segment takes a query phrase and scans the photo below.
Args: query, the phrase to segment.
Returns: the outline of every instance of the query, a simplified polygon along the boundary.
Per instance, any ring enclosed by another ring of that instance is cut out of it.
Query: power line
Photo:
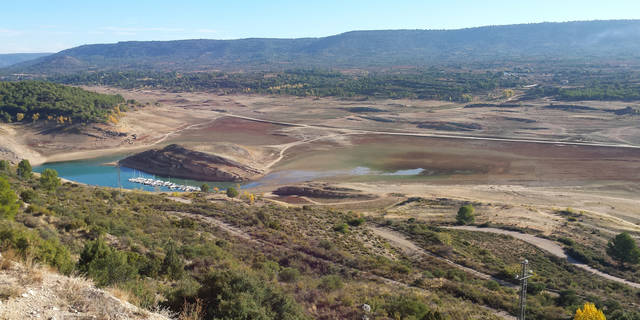
[[[525,320],[526,301],[527,285],[527,279],[533,276],[533,272],[528,269],[528,260],[524,259],[522,263],[521,275],[516,275],[515,278],[520,281],[520,295],[519,308],[520,312],[519,315],[518,320]]]

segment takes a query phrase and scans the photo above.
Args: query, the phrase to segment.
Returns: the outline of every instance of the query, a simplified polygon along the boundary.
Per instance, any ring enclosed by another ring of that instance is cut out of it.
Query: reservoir
[[[130,182],[129,178],[149,178],[172,182],[176,184],[198,187],[205,183],[209,185],[212,190],[216,187],[223,190],[231,186],[238,186],[238,183],[226,182],[208,182],[160,176],[125,167],[118,167],[112,164],[127,156],[121,154],[90,159],[48,163],[34,167],[34,171],[39,173],[48,168],[56,170],[61,178],[80,183],[91,185],[118,188],[168,192],[175,191],[165,187],[151,186]],[[239,188],[249,188],[271,184],[299,183],[323,178],[338,177],[379,176],[418,176],[424,171],[422,168],[403,170],[392,172],[383,172],[372,170],[367,167],[358,166],[354,168],[341,170],[285,170],[272,172],[258,180],[242,184]]]
[[[165,181],[169,181],[177,184],[198,187],[204,183],[208,184],[211,188],[216,187],[220,189],[225,189],[230,186],[236,186],[238,183],[220,182],[206,182],[184,179],[158,176],[141,171],[125,167],[119,167],[110,165],[127,156],[125,155],[116,155],[83,160],[47,163],[34,168],[34,172],[40,172],[48,168],[56,170],[61,178],[84,184],[117,188],[121,187],[125,189],[136,189],[150,191],[173,191],[166,187],[154,187],[128,181],[127,179],[141,177],[146,178],[159,179]]]

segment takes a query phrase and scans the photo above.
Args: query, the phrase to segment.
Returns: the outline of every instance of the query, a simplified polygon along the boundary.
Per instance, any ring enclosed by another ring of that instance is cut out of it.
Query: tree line
[[[517,78],[505,76],[502,72],[470,73],[462,72],[452,72],[431,69],[421,71],[389,73],[374,73],[355,75],[323,70],[293,70],[273,73],[267,72],[235,73],[210,72],[192,73],[131,71],[127,72],[105,72],[83,73],[50,77],[49,80],[65,84],[109,85],[128,89],[137,88],[157,88],[178,91],[218,91],[226,93],[251,93],[322,97],[330,96],[350,98],[365,97],[429,99],[457,101],[469,101],[472,94],[486,93],[496,89],[514,87],[520,83]]]

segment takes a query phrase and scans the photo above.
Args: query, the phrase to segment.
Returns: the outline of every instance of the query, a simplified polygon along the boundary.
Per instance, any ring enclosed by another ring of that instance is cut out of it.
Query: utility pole
[[[520,311],[519,315],[518,320],[525,320],[526,299],[527,283],[527,279],[533,275],[532,271],[528,269],[528,260],[524,259],[522,263],[522,267],[521,274],[514,277],[520,281],[521,288],[520,291],[520,297],[519,306]]]

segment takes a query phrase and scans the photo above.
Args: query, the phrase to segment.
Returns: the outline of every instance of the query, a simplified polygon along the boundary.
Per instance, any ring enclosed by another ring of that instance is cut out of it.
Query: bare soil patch
[[[194,142],[200,141],[204,143],[207,142],[223,142],[254,146],[257,145],[275,145],[288,143],[296,141],[296,139],[288,136],[282,131],[286,126],[277,125],[269,123],[254,121],[232,117],[225,117],[223,116],[207,125],[185,133],[178,138],[181,140],[188,140]]]

